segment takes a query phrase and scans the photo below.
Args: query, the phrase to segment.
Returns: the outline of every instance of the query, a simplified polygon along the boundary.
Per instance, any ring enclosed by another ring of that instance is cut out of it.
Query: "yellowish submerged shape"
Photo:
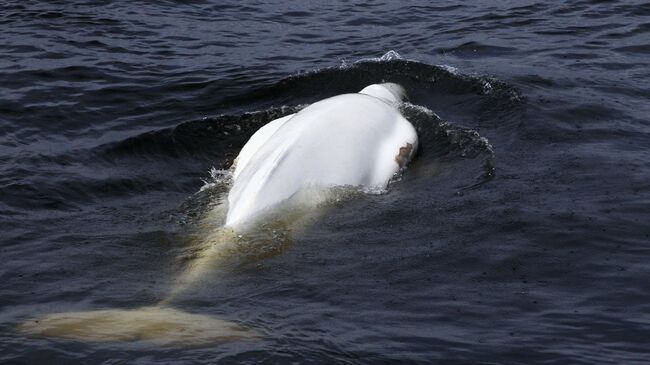
[[[193,314],[167,307],[152,306],[134,309],[120,310],[112,309],[92,311],[71,312],[50,314],[21,324],[17,329],[22,333],[34,336],[58,337],[87,342],[148,342],[159,346],[172,345],[199,345],[248,339],[256,337],[254,332],[231,322],[203,315]]]

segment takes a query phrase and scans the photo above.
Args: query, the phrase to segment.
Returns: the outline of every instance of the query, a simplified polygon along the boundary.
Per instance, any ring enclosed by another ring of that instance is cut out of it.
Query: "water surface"
[[[0,363],[323,363],[644,364],[649,362],[650,312],[650,182],[649,59],[650,5],[641,1],[523,1],[467,2],[275,2],[15,1],[0,5],[0,261]],[[266,237],[238,250],[230,263],[206,271],[201,280],[169,303],[176,310],[232,321],[259,333],[257,340],[184,346],[160,346],[147,342],[92,342],[22,335],[15,326],[35,316],[56,312],[135,308],[152,305],[165,298],[205,237],[209,213],[224,196],[226,187],[212,170],[226,169],[250,135],[267,122],[320,99],[386,81],[402,83],[411,97],[403,112],[417,127],[422,147],[409,169],[381,195],[355,194],[322,207],[320,215],[300,230],[286,232],[292,239]]]

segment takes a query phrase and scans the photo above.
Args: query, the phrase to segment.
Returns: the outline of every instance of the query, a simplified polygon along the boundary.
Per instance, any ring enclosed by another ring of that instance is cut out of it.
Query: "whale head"
[[[388,102],[392,104],[398,104],[406,99],[406,93],[403,87],[397,84],[393,83],[384,83],[380,84],[373,84],[366,87],[359,92],[359,93],[379,98]]]

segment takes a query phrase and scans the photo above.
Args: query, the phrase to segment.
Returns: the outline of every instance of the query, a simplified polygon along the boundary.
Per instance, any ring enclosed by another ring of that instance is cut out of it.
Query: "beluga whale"
[[[350,186],[368,189],[385,189],[392,177],[410,161],[417,149],[418,139],[415,127],[399,113],[398,107],[405,97],[405,90],[395,82],[369,85],[357,93],[343,94],[325,99],[310,105],[298,112],[272,121],[258,130],[245,145],[234,162],[233,183],[228,196],[228,210],[225,226],[235,228],[245,227],[286,201],[299,196],[304,204],[316,204],[323,199],[323,194],[300,194],[306,192],[320,192],[328,188],[338,186]]]
[[[297,206],[310,209],[328,199],[328,192],[339,187],[351,187],[365,191],[384,191],[393,177],[407,166],[417,150],[418,138],[415,128],[398,110],[405,97],[405,90],[395,83],[371,84],[357,93],[342,94],[318,101],[293,114],[271,121],[255,132],[241,150],[230,169],[232,181],[226,202],[217,205],[212,214],[218,217],[219,227],[211,226],[214,217],[205,219],[206,235],[201,238],[199,254],[176,279],[167,296],[154,305],[127,309],[105,309],[52,313],[33,318],[17,326],[19,331],[30,336],[60,337],[78,341],[111,342],[126,342],[141,341],[164,346],[176,345],[191,346],[259,338],[258,332],[238,323],[201,314],[189,313],[173,308],[173,300],[205,277],[209,271],[224,265],[241,248],[252,250],[255,246],[255,239],[246,239],[246,232],[253,231],[276,213],[286,211],[287,206]],[[263,257],[263,253],[252,256]]]

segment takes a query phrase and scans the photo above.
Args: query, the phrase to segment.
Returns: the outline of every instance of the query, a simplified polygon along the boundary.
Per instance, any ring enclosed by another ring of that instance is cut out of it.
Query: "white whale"
[[[403,88],[395,83],[372,84],[357,93],[339,95],[319,101],[294,114],[277,119],[269,123],[256,132],[245,145],[235,161],[233,184],[228,196],[228,211],[225,225],[235,229],[245,226],[284,202],[306,190],[316,191],[337,186],[356,186],[371,189],[384,189],[396,172],[403,168],[416,151],[418,140],[414,127],[396,109],[405,96]],[[308,204],[317,204],[320,196],[311,194]]]
[[[128,309],[106,309],[49,313],[23,322],[15,328],[25,335],[40,337],[59,337],[77,341],[120,342],[144,342],[159,346],[192,346],[260,338],[255,330],[231,321],[197,313],[189,313],[170,307],[174,299],[232,256],[238,247],[255,250],[255,242],[237,233],[299,195],[307,205],[318,203],[324,194],[310,194],[325,191],[331,187],[351,185],[374,189],[384,189],[393,175],[406,165],[415,153],[418,141],[415,129],[396,109],[404,97],[404,91],[399,85],[388,83],[367,86],[360,93],[340,95],[317,102],[296,113],[270,122],[255,133],[242,149],[233,166],[233,183],[228,196],[228,207],[219,206],[216,210],[218,216],[226,215],[226,222],[222,229],[214,229],[211,218],[207,217],[206,228],[211,232],[201,239],[203,248],[200,254],[177,279],[168,296],[155,305]],[[268,242],[264,241],[258,257],[267,254]],[[242,246],[237,243],[242,240],[248,244]]]

